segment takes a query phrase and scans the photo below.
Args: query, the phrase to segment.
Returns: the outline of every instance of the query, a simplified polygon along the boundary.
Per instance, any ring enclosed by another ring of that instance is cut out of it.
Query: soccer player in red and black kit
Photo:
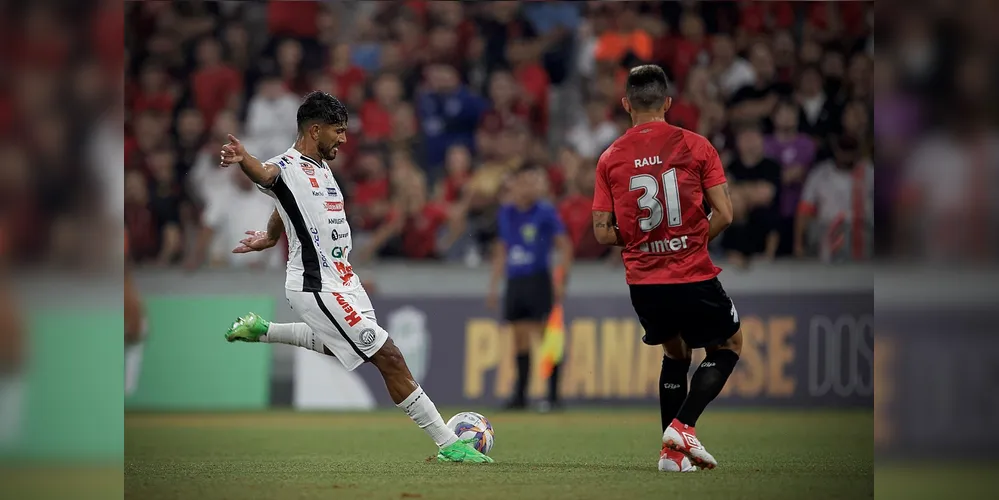
[[[717,278],[721,270],[712,263],[707,248],[709,241],[717,236],[732,222],[732,207],[725,176],[717,151],[703,136],[665,123],[664,116],[670,106],[665,73],[656,65],[634,67],[627,78],[626,95],[622,102],[634,125],[602,154],[597,166],[593,207],[593,226],[598,242],[621,247],[633,306],[645,331],[643,342],[649,345],[662,345],[665,353],[659,383],[663,439],[659,470],[687,472],[697,466],[710,469],[718,464],[696,437],[694,426],[707,405],[719,394],[738,361],[742,343],[739,315]],[[687,380],[692,348],[704,348],[707,354],[690,381],[689,394]],[[711,215],[705,210],[705,198],[710,206]]]

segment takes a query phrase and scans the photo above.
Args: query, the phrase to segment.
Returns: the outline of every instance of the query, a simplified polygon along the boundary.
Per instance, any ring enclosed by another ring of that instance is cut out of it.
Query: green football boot
[[[226,340],[229,342],[239,341],[246,342],[259,342],[259,338],[267,333],[270,323],[258,315],[252,312],[237,319],[229,328],[225,335]]]
[[[482,463],[493,463],[493,459],[488,456],[481,453],[472,446],[473,439],[467,439],[463,440],[459,440],[448,446],[440,449],[436,459],[440,462],[459,462]]]

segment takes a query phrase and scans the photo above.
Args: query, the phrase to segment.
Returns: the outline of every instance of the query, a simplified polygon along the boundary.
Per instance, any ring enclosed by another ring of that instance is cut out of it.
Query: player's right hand
[[[224,168],[232,164],[242,162],[246,154],[245,148],[237,138],[231,134],[228,135],[229,143],[223,145],[220,155],[220,166]]]
[[[247,253],[265,250],[274,246],[277,242],[270,239],[266,231],[246,231],[247,237],[240,241],[240,245],[232,250],[232,253]]]

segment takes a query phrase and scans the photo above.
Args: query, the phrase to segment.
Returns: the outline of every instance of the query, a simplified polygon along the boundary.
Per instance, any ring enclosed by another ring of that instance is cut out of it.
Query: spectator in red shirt
[[[595,170],[590,163],[587,168],[582,168],[577,172],[573,182],[569,182],[566,195],[558,205],[560,217],[564,223],[572,245],[575,259],[598,259],[608,253],[608,247],[597,242],[592,227],[592,214],[589,210],[592,206]]]
[[[691,67],[705,64],[709,61],[708,42],[705,36],[705,29],[704,22],[698,14],[690,13],[683,16],[680,23],[681,38],[675,41],[675,47],[670,65],[672,72],[673,79],[677,81],[684,81]]]
[[[371,239],[358,255],[360,262],[364,262],[376,254],[387,257],[402,257],[410,259],[438,259],[461,235],[464,224],[457,211],[452,211],[443,205],[427,201],[425,176],[419,170],[412,170],[407,176],[407,181],[400,184],[402,190],[396,198],[395,205],[383,224],[377,229]],[[441,240],[441,231],[447,227],[447,234]]]
[[[381,141],[391,137],[393,130],[393,121],[392,112],[400,105],[403,95],[402,83],[396,75],[389,73],[384,73],[376,79],[373,86],[374,98],[365,102],[361,110],[361,123],[363,136],[367,139]]]
[[[157,253],[160,239],[156,230],[157,222],[149,206],[149,191],[146,178],[141,172],[132,170],[126,173],[124,188],[124,202],[125,223],[129,240],[128,245],[132,259],[139,261],[150,259],[155,257]]]
[[[351,212],[352,224],[357,224],[358,229],[367,230],[372,230],[381,225],[389,209],[390,185],[383,157],[378,149],[366,148],[359,151],[356,164],[358,177],[353,186],[353,194],[351,198]]]
[[[316,19],[320,14],[321,2],[275,1],[267,2],[267,12],[268,30],[272,36],[278,37],[283,36],[289,36],[301,38],[315,38],[318,34]]]
[[[302,67],[304,54],[302,45],[299,41],[292,39],[286,39],[279,43],[276,50],[276,60],[280,76],[288,90],[298,95],[302,95],[314,89],[309,88],[307,79]]]
[[[197,50],[197,56],[198,68],[192,76],[192,88],[196,105],[202,113],[205,123],[209,125],[213,123],[218,112],[225,108],[236,109],[242,101],[241,95],[243,91],[243,78],[240,73],[222,61],[221,47],[216,39],[206,38],[199,43]]]
[[[407,150],[415,150],[419,143],[419,127],[415,111],[412,105],[407,102],[401,102],[392,112],[392,134],[390,143],[393,148],[399,148]]]
[[[777,74],[776,80],[785,83],[793,83],[797,64],[797,48],[792,34],[789,31],[783,30],[775,33],[772,38],[775,65]]]
[[[362,68],[352,64],[350,57],[350,45],[342,43],[337,45],[330,51],[329,66],[329,73],[335,82],[341,98],[350,94],[352,89],[357,86],[363,86],[366,76]]]
[[[476,141],[480,153],[491,151],[491,147],[497,140],[500,131],[517,124],[526,124],[530,117],[530,108],[521,98],[521,93],[517,82],[509,71],[503,70],[496,70],[490,77],[488,92],[491,106],[480,119]]]
[[[146,157],[154,150],[164,146],[168,138],[167,131],[169,116],[155,110],[147,110],[138,115],[134,121],[132,133],[125,138],[124,158],[126,169],[146,169]]]
[[[550,79],[541,62],[541,44],[537,42],[530,42],[522,40],[514,40],[509,43],[507,51],[507,59],[514,68],[513,73],[520,85],[524,96],[531,110],[531,126],[536,134],[547,134],[548,112],[548,92],[550,84]]]
[[[464,188],[471,176],[472,164],[472,156],[466,147],[460,144],[455,144],[448,149],[445,161],[446,177],[440,180],[436,185],[434,199],[439,202],[450,204],[457,203],[462,199]]]
[[[152,61],[145,64],[141,72],[139,89],[135,92],[131,104],[132,111],[137,113],[149,110],[158,111],[164,113],[172,113],[175,102],[176,95],[165,69],[157,62]]]

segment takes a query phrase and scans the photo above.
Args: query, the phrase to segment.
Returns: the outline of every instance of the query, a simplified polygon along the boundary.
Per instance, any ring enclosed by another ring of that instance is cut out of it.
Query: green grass
[[[556,415],[489,413],[497,435],[493,465],[443,464],[426,461],[437,449],[401,412],[346,414],[272,412],[256,414],[132,414],[126,418],[125,498],[158,499],[398,499],[402,498],[483,500],[655,498],[722,499],[847,499],[874,498],[872,413],[866,412],[708,412],[698,424],[698,435],[720,463],[718,469],[687,474],[659,473],[656,466],[661,438],[657,411],[579,411]]]

